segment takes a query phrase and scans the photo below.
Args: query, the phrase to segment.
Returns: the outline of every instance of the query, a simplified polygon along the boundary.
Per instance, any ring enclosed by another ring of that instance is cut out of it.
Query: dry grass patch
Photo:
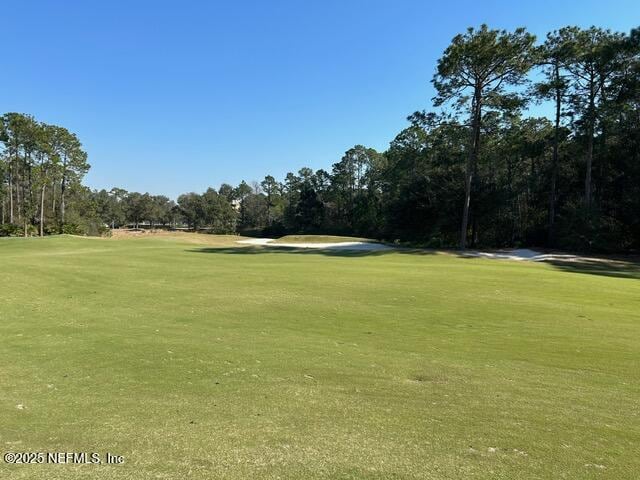
[[[236,241],[247,238],[239,235],[223,235],[182,231],[170,231],[158,229],[111,229],[111,239],[119,240],[126,239],[145,239],[152,238],[168,240],[175,240],[188,243],[227,246],[236,246]]]

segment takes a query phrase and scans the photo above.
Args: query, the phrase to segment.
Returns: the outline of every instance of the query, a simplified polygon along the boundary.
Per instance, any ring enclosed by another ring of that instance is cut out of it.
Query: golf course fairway
[[[604,268],[471,258],[427,251],[340,252],[278,249],[237,245],[235,236],[184,235],[115,239],[60,237],[0,239],[0,442],[3,452],[84,452],[123,457],[118,464],[0,464],[1,479],[242,479],[261,478],[274,479],[633,479],[640,471],[640,274],[636,266]]]

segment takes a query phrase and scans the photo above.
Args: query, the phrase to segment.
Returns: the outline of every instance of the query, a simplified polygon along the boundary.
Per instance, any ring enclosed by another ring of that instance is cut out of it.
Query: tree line
[[[27,233],[31,227],[38,227],[40,233],[142,225],[186,226],[218,233],[251,232],[268,235],[291,233],[336,233],[414,242],[435,247],[498,247],[531,245],[578,250],[622,251],[640,248],[640,30],[622,33],[596,28],[566,27],[550,33],[540,42],[523,28],[512,31],[494,30],[485,25],[456,36],[438,61],[433,83],[437,94],[429,111],[417,111],[408,117],[409,126],[398,134],[384,153],[356,144],[328,171],[303,168],[279,181],[268,174],[262,181],[180,195],[175,203],[166,197],[114,189],[91,192],[79,183],[89,164],[77,138],[63,129],[42,124],[27,116],[9,113],[2,118],[0,138],[5,147],[0,161],[2,222]],[[64,216],[71,202],[73,217]]]
[[[8,234],[22,232],[25,236],[37,229],[40,234],[58,232],[65,232],[65,226],[70,221],[67,211],[68,205],[71,199],[77,200],[82,178],[88,170],[87,155],[76,135],[61,127],[40,122],[31,116],[17,113],[8,113],[0,117],[0,144],[3,148],[0,160],[0,216],[1,233]],[[81,212],[76,209],[75,215]]]

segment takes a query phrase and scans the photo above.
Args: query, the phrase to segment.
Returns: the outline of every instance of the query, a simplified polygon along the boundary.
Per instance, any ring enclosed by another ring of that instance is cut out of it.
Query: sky
[[[328,169],[351,147],[358,143],[384,151],[397,133],[407,126],[406,116],[417,110],[430,109],[434,90],[430,83],[436,63],[453,36],[469,27],[487,23],[490,27],[510,29],[523,26],[542,39],[547,32],[569,24],[586,27],[594,25],[626,32],[640,24],[640,1],[469,1],[443,2],[388,0],[152,1],[17,1],[3,0],[0,5],[0,31],[3,39],[0,78],[0,112],[26,112],[45,122],[63,126],[78,135],[88,153],[91,169],[84,182],[92,188],[122,187],[128,190],[164,194],[174,199],[181,193],[260,179],[268,173],[281,180],[288,171],[296,172],[303,166]]]

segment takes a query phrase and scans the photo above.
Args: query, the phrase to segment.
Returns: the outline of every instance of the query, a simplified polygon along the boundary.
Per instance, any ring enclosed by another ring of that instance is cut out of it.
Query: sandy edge
[[[237,241],[237,243],[243,244],[276,247],[292,248],[313,249],[352,250],[369,251],[392,250],[394,247],[378,243],[366,242],[342,242],[320,243],[313,243],[309,242],[305,243],[272,243],[276,239],[268,238],[253,238],[251,239]]]
[[[530,249],[506,249],[495,251],[481,251],[471,250],[455,253],[459,256],[469,258],[485,258],[489,259],[522,261],[543,262],[547,261],[554,262],[611,262],[611,260],[602,258],[588,257],[570,254],[556,253],[544,253]],[[303,243],[273,243],[275,239],[269,238],[252,238],[235,242],[242,244],[249,245],[291,248],[314,249],[349,250],[370,251],[393,250],[399,248],[394,246],[377,243],[365,242]],[[443,253],[450,254],[454,252],[448,251],[443,251]]]

